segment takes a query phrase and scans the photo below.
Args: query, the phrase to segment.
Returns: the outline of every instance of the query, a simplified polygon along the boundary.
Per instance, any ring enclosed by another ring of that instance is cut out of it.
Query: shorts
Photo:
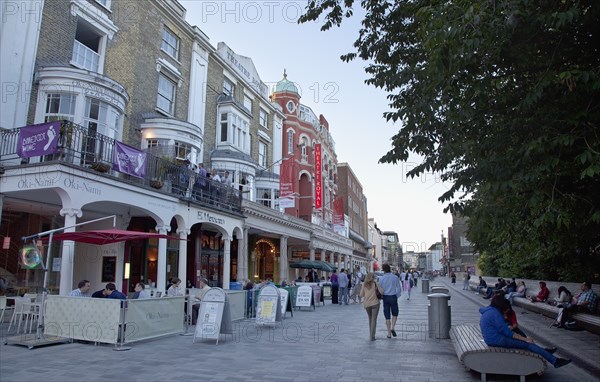
[[[384,295],[383,298],[383,311],[385,319],[388,320],[390,319],[390,310],[391,312],[391,316],[397,317],[399,313],[398,303],[397,296],[395,295]]]

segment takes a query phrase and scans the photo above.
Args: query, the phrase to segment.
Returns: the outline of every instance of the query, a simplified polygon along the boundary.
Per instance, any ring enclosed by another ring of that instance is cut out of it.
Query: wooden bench
[[[467,370],[473,370],[481,373],[481,381],[486,382],[487,374],[516,375],[520,376],[520,382],[525,382],[525,376],[536,373],[540,376],[544,371],[547,365],[546,360],[539,355],[523,349],[495,347],[488,346],[484,341],[480,330],[479,325],[469,324],[463,324],[465,325],[453,326],[450,331],[450,335],[459,360],[464,365]]]

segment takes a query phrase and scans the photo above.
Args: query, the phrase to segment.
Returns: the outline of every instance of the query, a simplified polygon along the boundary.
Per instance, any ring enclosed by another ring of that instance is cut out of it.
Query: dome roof
[[[292,92],[298,94],[299,94],[298,89],[295,84],[291,81],[287,80],[287,75],[285,69],[283,77],[285,77],[277,83],[275,88],[275,92]]]

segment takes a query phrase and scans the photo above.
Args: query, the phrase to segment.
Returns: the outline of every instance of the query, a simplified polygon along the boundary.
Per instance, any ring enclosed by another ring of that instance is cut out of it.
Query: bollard
[[[451,325],[451,308],[448,304],[450,297],[449,295],[440,293],[434,293],[427,296],[429,301],[428,312],[428,316],[429,338],[442,339],[449,339],[449,332]]]
[[[422,279],[421,283],[422,287],[422,293],[429,293],[429,279]]]

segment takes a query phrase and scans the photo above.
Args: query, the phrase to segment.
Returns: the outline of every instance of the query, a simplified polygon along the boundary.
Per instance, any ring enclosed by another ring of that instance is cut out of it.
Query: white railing
[[[80,41],[74,40],[72,60],[74,64],[87,70],[94,72],[98,72],[98,66],[100,55],[91,49],[79,42]]]

